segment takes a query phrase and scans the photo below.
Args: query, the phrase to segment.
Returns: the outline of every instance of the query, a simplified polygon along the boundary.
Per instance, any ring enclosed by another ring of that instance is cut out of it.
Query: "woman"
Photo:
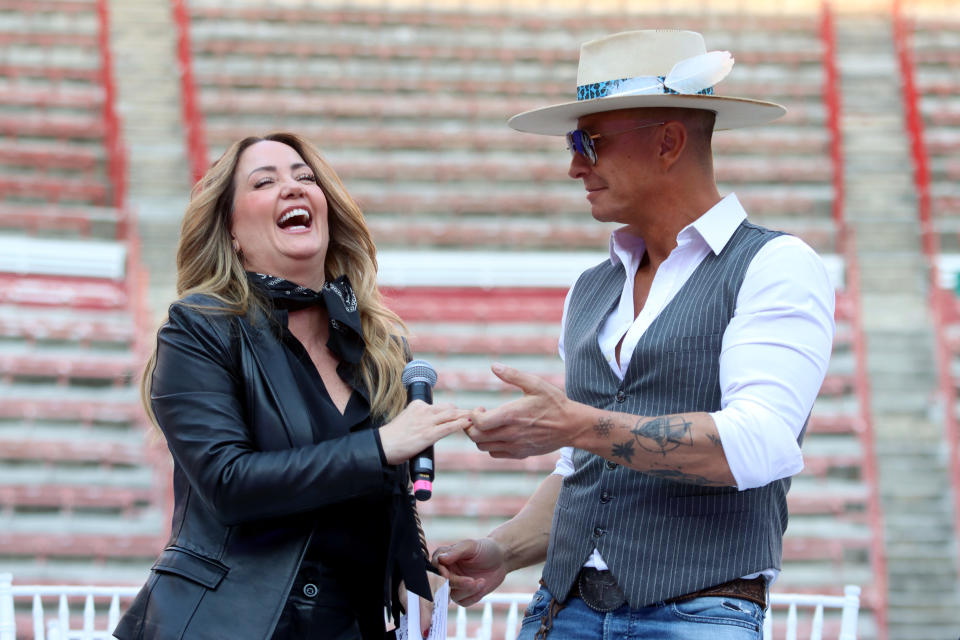
[[[149,578],[113,634],[122,639],[384,638],[386,608],[397,617],[399,583],[429,598],[425,556],[408,490],[407,460],[437,440],[468,425],[467,413],[448,405],[406,404],[400,375],[407,358],[405,343],[395,333],[400,320],[382,304],[376,285],[375,250],[361,213],[331,168],[308,142],[290,133],[246,139],[232,145],[195,187],[183,223],[177,257],[179,300],[171,306],[143,380],[145,405],[165,436],[174,461],[174,509],[172,533]]]

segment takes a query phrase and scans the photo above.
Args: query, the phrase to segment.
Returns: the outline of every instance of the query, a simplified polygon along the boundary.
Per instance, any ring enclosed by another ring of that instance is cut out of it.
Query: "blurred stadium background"
[[[838,332],[831,367],[814,411],[805,446],[807,468],[794,481],[783,574],[775,590],[839,594],[844,583],[863,587],[862,638],[938,640],[960,636],[957,543],[960,467],[957,388],[960,381],[960,185],[960,5],[953,0],[848,1],[448,0],[309,1],[296,0],[0,0],[0,572],[12,572],[16,583],[140,584],[168,532],[170,461],[164,445],[146,424],[135,386],[155,330],[174,294],[174,249],[190,185],[230,141],[246,135],[293,129],[317,142],[366,212],[380,250],[381,280],[393,306],[410,326],[415,354],[434,363],[440,375],[437,398],[468,406],[493,406],[512,396],[487,369],[495,358],[562,383],[562,367],[555,350],[563,297],[579,269],[602,258],[609,229],[591,220],[578,184],[565,177],[568,157],[561,140],[515,133],[504,125],[509,115],[571,97],[580,42],[606,33],[635,28],[688,28],[704,32],[708,48],[732,50],[738,65],[719,93],[773,99],[787,106],[790,114],[772,126],[719,133],[714,140],[722,191],[736,191],[755,221],[799,235],[824,255],[836,284]],[[491,461],[459,436],[438,444],[436,495],[422,507],[432,544],[484,533],[516,511],[555,460]],[[505,590],[532,591],[539,568],[511,575]]]

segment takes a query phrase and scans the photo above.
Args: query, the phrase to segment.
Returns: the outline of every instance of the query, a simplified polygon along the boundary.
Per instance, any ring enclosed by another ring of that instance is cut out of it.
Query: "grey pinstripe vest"
[[[555,510],[544,577],[548,589],[558,599],[565,600],[577,574],[593,548],[597,547],[634,609],[762,570],[780,566],[783,534],[787,524],[786,495],[789,479],[741,492],[733,488],[704,487],[661,479],[622,467],[578,448],[573,454],[574,472],[565,479]],[[719,255],[710,253],[640,339],[622,383],[611,370],[598,347],[598,333],[605,318],[618,302],[625,279],[624,268],[605,261],[581,275],[570,299],[565,332],[566,392],[571,399],[599,408],[647,416],[720,409],[719,358],[722,335],[733,314],[737,296],[746,268],[758,250],[778,233],[743,222]]]

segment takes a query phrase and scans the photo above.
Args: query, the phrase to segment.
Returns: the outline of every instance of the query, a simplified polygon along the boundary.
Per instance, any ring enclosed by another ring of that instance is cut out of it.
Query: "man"
[[[803,468],[800,444],[830,356],[833,334],[834,290],[820,258],[799,239],[750,224],[735,195],[720,197],[714,180],[711,146],[712,131],[768,122],[786,111],[774,103],[713,95],[712,86],[730,72],[733,61],[728,52],[707,52],[700,34],[681,31],[633,31],[583,44],[578,75],[578,101],[523,113],[509,121],[514,129],[543,134],[566,134],[572,157],[569,176],[583,181],[594,219],[624,225],[612,234],[610,258],[582,274],[567,296],[559,348],[567,369],[565,392],[534,376],[494,364],[495,375],[523,390],[523,396],[494,410],[474,412],[469,436],[494,457],[524,457],[562,449],[556,472],[545,479],[520,513],[484,538],[437,549],[433,559],[450,578],[454,599],[468,606],[499,585],[508,571],[546,560],[541,586],[527,610],[520,639],[552,638],[760,639],[769,584],[778,576],[787,514],[785,496],[792,476]]]

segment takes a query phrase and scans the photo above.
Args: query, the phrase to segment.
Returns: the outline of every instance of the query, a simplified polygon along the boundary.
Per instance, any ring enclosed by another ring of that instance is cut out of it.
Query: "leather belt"
[[[578,575],[571,589],[570,596],[581,598],[587,606],[599,612],[613,611],[626,603],[626,598],[610,572],[585,566]],[[684,601],[700,597],[731,597],[750,601],[764,608],[767,606],[767,595],[766,580],[762,575],[750,580],[738,578],[728,582],[665,600],[665,604]]]
[[[759,576],[750,580],[738,578],[725,583],[666,600],[665,603],[679,602],[699,597],[711,596],[716,597],[731,597],[750,601],[765,609],[767,605],[767,595],[766,580],[763,576]]]

